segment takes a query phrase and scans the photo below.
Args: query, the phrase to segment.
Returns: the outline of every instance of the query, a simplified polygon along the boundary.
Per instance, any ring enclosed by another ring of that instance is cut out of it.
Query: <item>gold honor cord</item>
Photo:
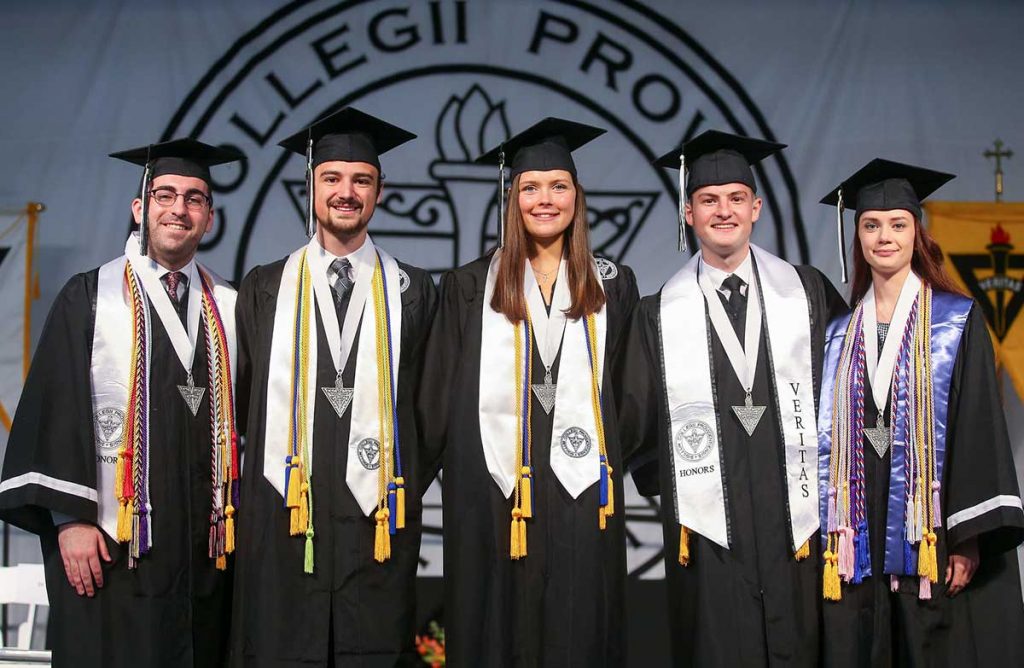
[[[588,314],[585,321],[588,350],[591,364],[591,379],[592,401],[601,471],[599,477],[603,500],[599,507],[599,527],[602,531],[606,529],[607,518],[614,516],[615,510],[614,482],[612,476],[613,470],[608,459],[603,421],[598,369],[599,364],[596,319],[595,314]]]

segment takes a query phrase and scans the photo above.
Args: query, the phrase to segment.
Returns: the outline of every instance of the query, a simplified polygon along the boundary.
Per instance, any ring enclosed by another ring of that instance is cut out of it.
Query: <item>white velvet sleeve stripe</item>
[[[1024,506],[1020,497],[1013,495],[1001,495],[989,499],[976,505],[957,512],[949,516],[946,521],[946,528],[951,529],[959,524],[976,518],[998,508],[1005,507],[1015,508],[1024,510]]]
[[[0,485],[0,493],[2,493],[25,486],[34,484],[42,486],[55,491],[80,497],[92,502],[97,502],[98,498],[96,490],[79,484],[55,478],[36,472],[29,472],[4,481]]]

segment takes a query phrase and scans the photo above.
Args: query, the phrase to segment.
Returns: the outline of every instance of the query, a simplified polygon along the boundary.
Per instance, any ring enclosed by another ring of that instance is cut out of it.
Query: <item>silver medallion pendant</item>
[[[555,403],[556,395],[556,385],[552,381],[552,377],[549,368],[545,373],[544,383],[540,384],[532,384],[532,389],[536,397],[546,414],[550,415]]]
[[[875,427],[870,428],[864,427],[864,433],[880,458],[884,458],[891,442],[891,434],[889,428],[884,424],[883,415],[879,413]]]
[[[767,406],[753,406],[751,393],[748,391],[745,397],[745,406],[733,406],[731,407],[741,424],[749,436],[751,437],[765,411]]]
[[[197,416],[199,407],[205,392],[205,388],[196,386],[194,384],[192,376],[190,372],[187,377],[187,385],[177,385],[179,391],[194,417]]]
[[[323,387],[321,388],[331,404],[339,419],[342,417],[352,401],[354,394],[354,389],[344,387],[341,374],[342,373],[338,373],[334,387]]]

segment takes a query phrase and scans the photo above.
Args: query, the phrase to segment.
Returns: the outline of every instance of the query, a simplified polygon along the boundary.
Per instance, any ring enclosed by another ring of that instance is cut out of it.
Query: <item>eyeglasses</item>
[[[191,191],[182,194],[168,189],[156,189],[149,192],[150,194],[157,203],[162,206],[167,207],[173,206],[178,197],[182,197],[187,208],[194,211],[201,211],[211,203],[211,199],[201,192]]]

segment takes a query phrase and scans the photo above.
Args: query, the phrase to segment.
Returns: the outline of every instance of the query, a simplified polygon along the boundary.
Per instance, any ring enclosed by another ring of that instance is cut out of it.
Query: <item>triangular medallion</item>
[[[884,458],[891,442],[891,436],[889,428],[885,426],[883,419],[879,416],[875,427],[870,428],[864,427],[864,433],[880,458]]]
[[[338,418],[342,417],[352,401],[354,394],[354,389],[344,387],[341,376],[339,373],[334,387],[323,387],[321,388],[337,414]]]
[[[557,386],[552,381],[550,371],[545,371],[545,382],[541,384],[532,384],[531,387],[537,399],[546,413],[550,415],[555,403]]]
[[[196,387],[190,374],[187,380],[187,385],[181,385],[177,386],[183,398],[194,417],[197,416],[199,407],[205,392],[205,387]]]
[[[749,436],[752,436],[753,432],[756,428],[767,406],[756,406],[752,404],[752,397],[748,391],[745,398],[745,406],[731,406],[732,409]]]

